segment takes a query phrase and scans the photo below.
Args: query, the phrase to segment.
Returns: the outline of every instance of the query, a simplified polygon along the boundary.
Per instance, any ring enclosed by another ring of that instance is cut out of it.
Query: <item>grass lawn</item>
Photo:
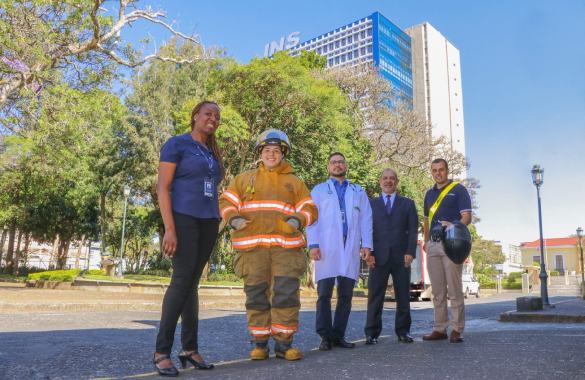
[[[124,274],[124,279],[116,279],[106,275],[86,275],[82,276],[86,279],[97,280],[102,280],[122,282],[137,282],[160,283],[170,283],[171,277],[167,277],[150,275]],[[217,285],[238,286],[242,286],[244,282],[219,281],[214,282],[201,282],[202,285]]]
[[[168,277],[149,275],[125,274],[123,279],[117,279],[110,276],[104,275],[85,275],[82,277],[86,279],[97,280],[103,280],[121,282],[137,282],[160,283],[170,283],[171,278]]]
[[[213,285],[232,286],[242,286],[244,285],[243,281],[239,282],[225,281],[217,281],[213,282],[200,282],[200,285]]]
[[[17,279],[21,280],[25,280],[27,279],[27,275],[21,275],[17,277],[14,276],[9,274],[0,274],[0,279],[7,280],[13,280]]]

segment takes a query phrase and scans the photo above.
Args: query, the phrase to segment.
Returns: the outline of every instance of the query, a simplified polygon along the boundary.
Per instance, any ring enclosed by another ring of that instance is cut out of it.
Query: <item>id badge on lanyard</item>
[[[211,198],[215,197],[214,196],[214,181],[211,175],[212,174],[213,166],[213,160],[211,152],[209,152],[209,158],[207,158],[207,157],[203,151],[199,146],[197,146],[203,156],[207,159],[209,167],[209,177],[204,180],[204,196]]]
[[[346,223],[346,215],[345,211],[341,211],[341,215],[342,223]]]
[[[213,188],[214,190],[214,183],[213,178],[209,178],[204,180],[204,195],[207,197],[213,198],[214,193]]]

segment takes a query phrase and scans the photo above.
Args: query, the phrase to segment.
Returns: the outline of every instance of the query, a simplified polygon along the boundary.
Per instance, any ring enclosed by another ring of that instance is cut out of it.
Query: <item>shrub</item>
[[[514,284],[516,281],[516,277],[508,277],[507,279],[507,283],[510,284]]]
[[[540,263],[537,262],[533,262],[533,266],[540,268],[541,264],[540,266]]]
[[[476,278],[479,283],[481,283],[490,282],[491,280],[490,276],[486,275],[487,274],[478,273],[477,275],[476,273]]]
[[[480,288],[483,289],[495,289],[495,282],[493,281],[488,281],[486,282],[480,282]]]
[[[97,269],[91,269],[87,271],[86,274],[91,275],[106,275],[105,270]]]
[[[73,269],[69,270],[58,270],[41,272],[37,273],[29,274],[28,278],[34,280],[62,281],[71,282],[74,280],[81,271],[81,269]]]
[[[560,272],[556,270],[551,270],[550,272],[550,276],[560,276]]]
[[[508,276],[509,279],[512,278],[516,279],[521,278],[521,277],[524,272],[520,271],[516,272],[511,272]]]
[[[210,282],[218,282],[222,281],[237,282],[243,282],[243,280],[239,278],[232,273],[227,274],[217,273],[209,273],[207,277],[207,281]]]
[[[168,277],[172,276],[172,269],[166,269],[168,270],[160,269],[150,269],[146,270],[140,270],[135,274],[143,275],[147,275],[163,277]]]
[[[503,289],[511,290],[515,290],[522,289],[522,285],[521,282],[515,282],[513,283],[503,283],[502,286]]]

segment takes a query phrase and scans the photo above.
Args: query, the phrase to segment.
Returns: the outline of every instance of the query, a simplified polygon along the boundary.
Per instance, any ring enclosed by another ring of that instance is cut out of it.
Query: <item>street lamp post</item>
[[[543,306],[552,307],[549,302],[548,295],[547,282],[548,276],[546,271],[546,267],[543,244],[543,234],[542,223],[541,206],[540,187],[543,183],[543,175],[544,169],[539,166],[541,165],[534,165],[531,171],[532,175],[533,183],[537,188],[538,206],[539,220],[540,240],[541,262],[541,270],[539,276],[541,284],[541,295]]]
[[[583,252],[582,241],[583,233],[583,229],[579,226],[577,230],[577,235],[579,239],[580,255],[580,259],[581,265],[580,267],[582,282],[581,281],[582,287],[582,297],[585,301],[585,276],[584,269]]]
[[[123,277],[123,266],[122,262],[123,252],[124,242],[125,224],[126,214],[127,204],[127,200],[130,194],[130,190],[131,190],[129,186],[125,185],[124,188],[124,197],[125,199],[124,206],[123,225],[121,242],[120,255],[120,259],[118,267],[118,271],[117,275],[120,279],[121,278]]]

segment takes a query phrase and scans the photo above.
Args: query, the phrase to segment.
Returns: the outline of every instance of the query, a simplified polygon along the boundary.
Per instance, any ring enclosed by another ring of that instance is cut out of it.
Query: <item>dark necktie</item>
[[[387,199],[386,206],[388,214],[390,214],[392,206],[391,197],[391,195],[387,195],[386,197]]]

